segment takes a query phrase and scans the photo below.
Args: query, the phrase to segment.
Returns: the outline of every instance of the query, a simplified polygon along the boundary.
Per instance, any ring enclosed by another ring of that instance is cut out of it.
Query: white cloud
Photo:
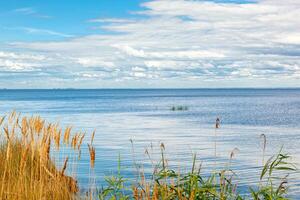
[[[18,29],[23,30],[28,33],[31,34],[49,35],[51,35],[56,36],[69,38],[70,37],[74,37],[73,35],[67,34],[62,33],[50,30],[44,29],[40,29],[28,27],[22,27],[18,28],[15,29]]]
[[[35,14],[36,12],[36,10],[32,7],[21,7],[23,8],[19,8],[12,10],[17,13],[21,13],[26,15]]]
[[[109,31],[111,33],[90,35],[56,42],[11,43],[11,49],[23,49],[27,54],[34,52],[41,52],[56,66],[61,66],[61,70],[72,67],[79,77],[94,78],[99,70],[112,72],[105,75],[106,79],[118,80],[133,80],[140,79],[146,83],[148,79],[168,80],[175,79],[184,83],[190,78],[196,87],[200,81],[217,80],[216,86],[222,86],[220,79],[229,80],[233,78],[249,83],[248,77],[253,81],[250,86],[255,83],[255,79],[267,79],[266,84],[272,84],[272,80],[281,80],[293,86],[300,86],[298,81],[300,68],[300,25],[298,21],[300,17],[300,3],[291,0],[287,0],[282,3],[276,0],[265,0],[247,4],[221,3],[202,1],[172,0],[157,0],[143,3],[144,10],[136,13],[134,19],[107,18],[101,19],[91,19],[90,22],[99,22],[102,29]],[[33,33],[60,34],[46,30],[29,30]],[[62,33],[61,37],[72,37]],[[75,75],[72,73],[67,73],[71,77]],[[104,77],[100,76],[100,82]],[[90,71],[86,72],[87,66]],[[45,63],[42,59],[41,65]],[[34,61],[36,65],[39,61]],[[12,55],[10,59],[14,59]]]
[[[132,20],[117,18],[96,18],[98,19],[94,19],[88,20],[88,22],[95,23],[124,23],[135,22]]]
[[[42,55],[26,54],[20,54],[19,52],[19,54],[12,52],[8,52],[0,51],[0,58],[13,59],[31,59],[39,61],[45,60],[46,58],[46,57]]]
[[[142,72],[146,71],[145,68],[135,66],[135,67],[132,68],[132,71],[138,72]]]
[[[135,77],[142,78],[147,77],[146,73],[142,72],[134,72],[131,74]]]
[[[115,66],[113,62],[105,61],[103,61],[100,57],[100,59],[96,57],[83,57],[75,59],[77,63],[78,63],[83,66],[90,67],[113,67]]]
[[[289,44],[300,45],[300,33],[282,33],[276,36],[275,37],[274,41],[285,44]]]
[[[82,77],[87,78],[97,78],[106,77],[102,74],[88,73],[85,73],[81,74]]]
[[[33,66],[31,64],[23,62],[18,61],[14,61],[8,60],[0,59],[0,69],[1,69],[5,71],[24,71],[31,70]]]
[[[37,12],[35,8],[31,7],[21,7],[23,8],[18,8],[13,10],[13,12],[25,15],[28,15],[40,18],[44,18],[47,19],[52,18],[52,17],[48,15],[44,15]]]
[[[114,47],[122,51],[131,56],[140,57],[144,58],[145,57],[147,56],[145,52],[142,50],[137,50],[129,46],[125,45],[121,46],[123,45],[112,45],[112,47]]]
[[[0,69],[7,71],[30,71],[34,70],[35,67],[40,65],[42,63],[41,62],[48,60],[45,56],[37,54],[30,54],[18,53],[12,52],[0,51]]]
[[[226,56],[223,53],[210,51],[200,50],[173,51],[165,51],[151,52],[147,52],[143,50],[138,50],[133,48],[129,46],[114,45],[113,47],[115,47],[120,50],[124,52],[130,56],[132,56],[144,58],[160,58],[160,59],[164,58],[183,59],[191,59],[210,58],[222,58]]]

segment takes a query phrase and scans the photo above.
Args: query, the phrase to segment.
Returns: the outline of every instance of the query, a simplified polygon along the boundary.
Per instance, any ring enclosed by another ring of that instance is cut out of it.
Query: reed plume
[[[83,142],[85,135],[85,133],[81,135],[80,138],[77,149],[80,150],[80,148]]]
[[[95,149],[92,145],[88,144],[88,146],[90,157],[90,164],[91,168],[94,168],[95,162]]]
[[[265,163],[264,159],[265,157],[266,143],[267,142],[266,135],[265,134],[261,134],[260,137],[261,139],[262,137],[263,142],[262,157],[262,165],[263,167]]]
[[[91,146],[93,143],[96,130],[94,130],[91,137]]]
[[[220,128],[220,118],[218,116],[216,119],[215,127],[216,129]]]
[[[240,152],[240,150],[239,149],[235,147],[230,153],[229,163],[228,166],[228,171],[231,165],[232,160],[236,154]]]
[[[63,141],[66,146],[70,145],[69,144],[70,135],[72,127],[68,127],[65,129]]]
[[[0,126],[1,126],[5,119],[5,116],[4,116],[0,118]]]

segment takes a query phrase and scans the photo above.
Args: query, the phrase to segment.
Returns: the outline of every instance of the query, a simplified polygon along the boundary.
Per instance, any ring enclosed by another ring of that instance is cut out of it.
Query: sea
[[[74,131],[80,131],[86,133],[86,141],[89,142],[92,132],[96,131],[93,144],[96,150],[95,169],[90,169],[89,154],[87,144],[83,146],[80,159],[75,160],[77,164],[70,169],[73,175],[77,177],[81,188],[100,187],[106,184],[104,178],[118,173],[118,165],[120,164],[121,175],[130,181],[134,181],[138,175],[138,171],[150,176],[153,172],[154,166],[159,163],[162,147],[164,145],[164,155],[170,168],[183,172],[191,170],[193,159],[196,155],[196,165],[200,168],[202,176],[207,176],[212,172],[223,169],[230,169],[234,171],[233,179],[238,185],[240,194],[246,193],[249,187],[257,187],[259,180],[260,172],[263,162],[280,151],[291,156],[290,162],[298,166],[300,162],[300,89],[264,89],[38,89],[0,90],[0,115],[5,115],[15,110],[25,116],[38,115],[50,122],[58,122],[63,127],[72,126]],[[300,175],[297,170],[288,176],[288,184],[291,198],[300,200]],[[220,118],[220,127],[215,129],[216,118]],[[264,141],[262,134],[266,136],[266,146],[265,153],[263,153]],[[67,151],[62,155],[58,156],[62,159],[68,155]],[[176,110],[181,106],[186,109]]]

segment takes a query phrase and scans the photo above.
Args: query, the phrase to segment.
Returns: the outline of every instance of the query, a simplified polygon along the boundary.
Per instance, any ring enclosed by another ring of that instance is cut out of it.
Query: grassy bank
[[[114,176],[106,177],[107,184],[96,191],[91,188],[80,194],[76,178],[76,166],[80,159],[82,145],[87,145],[90,157],[90,171],[93,171],[96,155],[96,151],[93,142],[95,132],[91,134],[91,140],[86,142],[84,133],[72,132],[71,126],[63,130],[58,124],[48,123],[39,117],[22,117],[14,112],[8,116],[0,118],[0,199],[121,199],[176,199],[180,200],[197,199],[219,199],[223,200],[228,199],[286,199],[288,191],[286,174],[297,169],[289,161],[289,156],[281,152],[265,161],[264,155],[262,159],[263,166],[260,177],[257,181],[257,187],[249,188],[247,197],[239,195],[239,189],[234,180],[235,174],[231,169],[231,160],[236,152],[232,151],[227,167],[223,170],[212,172],[210,176],[202,176],[201,171],[201,165],[196,164],[196,154],[189,172],[182,173],[169,167],[164,151],[166,147],[162,143],[160,147],[161,158],[158,162],[153,161],[153,172],[151,177],[145,178],[144,172],[137,167],[137,176],[134,181],[126,179],[121,174],[121,159],[119,159],[119,172]],[[65,151],[68,151],[68,156],[62,157]],[[148,151],[144,152],[151,158]],[[266,141],[264,134],[262,139]],[[265,145],[262,150],[264,153]]]

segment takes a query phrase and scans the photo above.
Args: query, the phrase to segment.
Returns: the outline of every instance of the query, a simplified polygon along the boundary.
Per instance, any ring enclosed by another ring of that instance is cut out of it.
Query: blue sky
[[[276,0],[245,1],[229,0],[202,1],[198,0],[156,0],[152,1],[130,0],[103,0],[67,1],[51,0],[44,1],[30,0],[23,1],[15,0],[0,1],[0,88],[148,88],[183,87],[300,87],[300,25],[298,21],[299,17],[300,3],[290,0],[281,3]]]
[[[76,37],[90,34],[101,33],[101,31],[93,30],[91,26],[87,21],[94,18],[122,18],[133,17],[129,13],[141,9],[139,5],[144,1],[138,0],[130,0],[126,1],[122,0],[96,0],[76,1],[66,0],[68,1],[52,0],[45,1],[31,0],[22,1],[16,0],[11,0],[9,1],[0,1],[0,11],[1,19],[0,17],[1,30],[0,34],[2,42],[13,41],[25,41],[48,40],[59,40],[64,39],[58,35],[44,34],[31,34],[26,31],[26,29],[23,29],[24,34],[19,34],[22,32],[22,28],[30,28],[46,30],[50,30],[54,32],[61,33],[64,35],[76,36]]]

